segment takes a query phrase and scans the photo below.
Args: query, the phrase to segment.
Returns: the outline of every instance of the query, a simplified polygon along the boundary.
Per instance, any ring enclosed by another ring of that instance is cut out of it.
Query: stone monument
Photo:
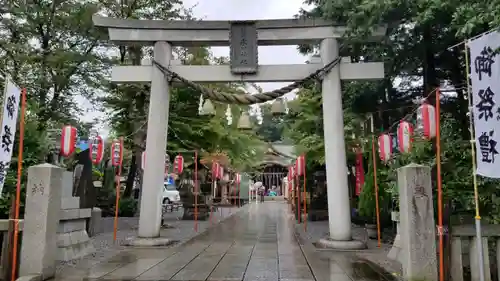
[[[400,210],[401,251],[403,254],[402,262],[404,280],[417,280],[436,281],[438,277],[437,272],[436,237],[432,188],[430,167],[414,164],[410,164],[397,170],[399,194]]]
[[[24,223],[24,228],[22,234],[22,247],[21,245],[19,276],[36,276],[37,279],[44,280],[54,277],[56,270],[57,240],[56,236],[58,225],[58,220],[61,204],[62,176],[64,171],[62,168],[49,164],[42,164],[28,168],[28,180],[27,184]]]

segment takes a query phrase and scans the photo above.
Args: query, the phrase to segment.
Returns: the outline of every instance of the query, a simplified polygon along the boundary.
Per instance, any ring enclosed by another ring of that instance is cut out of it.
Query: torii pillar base
[[[139,247],[148,247],[169,246],[177,242],[178,241],[174,240],[164,237],[149,238],[133,237],[135,238],[128,239],[123,242],[122,245],[126,246]]]
[[[366,249],[367,247],[366,243],[362,241],[358,240],[347,240],[349,241],[334,240],[327,237],[328,238],[323,238],[319,240],[316,244],[318,247],[323,248],[341,250],[359,250]]]

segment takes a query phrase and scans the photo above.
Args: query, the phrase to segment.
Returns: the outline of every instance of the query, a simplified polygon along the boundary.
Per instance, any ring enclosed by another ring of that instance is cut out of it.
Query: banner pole
[[[476,169],[477,169],[475,156],[476,152],[475,144],[474,127],[473,112],[472,114],[473,104],[469,83],[470,71],[470,63],[468,53],[468,49],[467,44],[464,44],[465,57],[466,67],[466,81],[467,93],[469,105],[469,125],[471,149],[472,174],[473,176],[474,201],[475,207],[475,217],[476,237],[478,250],[479,268],[480,281],[485,281],[484,262],[484,255],[483,251],[481,218],[480,213],[479,206],[479,202],[478,187]]]
[[[23,88],[21,92],[21,105],[20,128],[18,160],[16,191],[14,219],[13,247],[11,277],[11,281],[16,281],[17,261],[17,250],[19,231],[19,221],[20,205],[21,189],[22,169],[23,157],[24,135],[25,118],[26,106],[26,88]],[[7,239],[7,236],[4,236],[4,239]]]

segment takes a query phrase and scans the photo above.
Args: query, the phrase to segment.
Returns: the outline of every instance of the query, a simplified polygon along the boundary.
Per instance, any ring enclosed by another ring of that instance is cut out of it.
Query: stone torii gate
[[[131,245],[160,245],[168,243],[168,238],[160,238],[161,204],[161,189],[163,182],[170,98],[169,83],[163,72],[166,68],[187,80],[200,83],[219,82],[291,82],[303,79],[312,73],[328,65],[334,65],[323,77],[322,88],[325,148],[328,189],[329,237],[320,241],[324,246],[342,249],[355,249],[365,247],[364,243],[352,240],[351,227],[351,214],[348,189],[341,86],[340,80],[380,79],[384,77],[383,63],[353,63],[340,61],[338,39],[344,35],[346,28],[324,20],[296,19],[250,21],[176,21],[116,19],[94,16],[93,21],[95,26],[107,28],[109,32],[109,39],[117,44],[154,45],[154,64],[137,66],[115,66],[112,70],[112,81],[118,83],[151,83],[151,87],[146,146],[146,162],[144,174],[139,223],[138,236]],[[294,45],[320,42],[320,62],[296,65],[258,65],[257,47],[265,45]],[[172,62],[172,48],[178,46],[186,47],[197,46],[231,46],[231,65],[180,65]],[[371,39],[379,39],[385,35],[385,28],[379,27],[372,35]]]

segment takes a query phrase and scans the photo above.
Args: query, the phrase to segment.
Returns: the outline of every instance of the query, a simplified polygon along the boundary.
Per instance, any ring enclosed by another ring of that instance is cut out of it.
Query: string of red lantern
[[[292,165],[288,167],[288,172],[287,176],[288,184],[288,199],[289,199],[291,203],[293,199],[292,193],[293,195],[294,185],[294,166]],[[293,206],[294,205],[290,204],[291,211],[293,212]]]
[[[240,173],[236,173],[235,176],[235,181],[237,189],[236,191],[238,194],[238,207],[241,207],[241,203],[240,188],[241,179],[241,175]]]
[[[102,137],[98,135],[92,138],[91,137],[89,153],[90,157],[91,160],[94,165],[98,165],[103,160],[104,152],[104,142],[102,138]]]
[[[184,158],[180,154],[176,156],[174,160],[174,173],[181,174],[183,171],[184,162]]]
[[[430,140],[436,136],[436,111],[435,107],[429,104],[424,100],[422,104],[413,112],[409,115],[416,113],[416,123],[415,127],[418,134],[422,136],[423,139]],[[406,153],[410,152],[413,143],[414,131],[411,123],[402,119],[398,122],[398,126],[396,135],[397,139],[398,151],[402,153]],[[385,162],[389,161],[393,154],[393,144],[391,135],[388,133],[381,133],[378,138],[379,155],[381,160]]]
[[[298,217],[298,223],[300,223],[304,220],[304,226],[306,229],[306,219],[302,220],[302,215],[307,213],[306,212],[306,208],[307,202],[306,203],[305,182],[305,156],[303,155],[299,155],[301,156],[298,156],[295,162],[295,171],[297,187]],[[300,187],[299,176],[303,176],[304,178],[304,186],[303,195]],[[301,210],[301,205],[302,203],[303,210],[303,214]],[[301,198],[301,194],[302,196],[304,198]],[[303,200],[303,202],[300,201]]]
[[[413,128],[411,124],[409,122],[401,120],[398,126],[397,133],[398,143],[398,147],[399,151],[403,153],[407,153],[409,152],[411,148],[413,132]]]
[[[123,137],[118,140],[113,140],[111,147],[111,161],[112,165],[118,169],[117,173],[116,188],[115,214],[114,222],[114,226],[113,241],[116,242],[117,236],[118,219],[118,215],[120,195],[120,187],[121,171],[123,160]]]
[[[301,201],[300,194],[299,177],[298,172],[299,168],[298,159],[296,159],[294,166],[294,177],[296,185],[296,190],[297,204],[297,208],[298,222],[300,225],[301,221],[301,215],[302,217],[301,210]]]
[[[436,111],[435,107],[429,104],[425,100],[422,104],[417,110],[417,129],[422,133],[424,138],[429,139],[436,137]]]
[[[213,192],[212,196],[215,197],[215,193],[216,183],[217,180],[220,176],[221,167],[219,163],[217,162],[212,162],[212,186]],[[213,222],[212,213],[212,207],[210,207],[209,220],[210,224],[214,223]]]
[[[392,138],[387,134],[381,134],[378,138],[379,155],[381,160],[384,162],[388,162],[392,155],[392,149],[393,147],[392,142]]]
[[[77,130],[74,126],[67,125],[62,128],[61,141],[60,150],[60,154],[64,157],[68,157],[73,154],[75,150],[77,135]]]

